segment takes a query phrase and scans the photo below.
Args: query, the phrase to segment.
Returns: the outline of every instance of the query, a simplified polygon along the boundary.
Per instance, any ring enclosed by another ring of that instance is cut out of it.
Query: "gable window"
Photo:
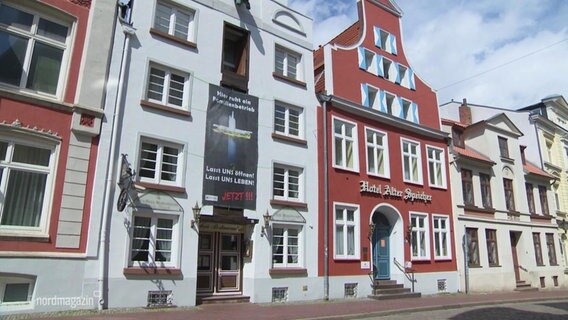
[[[491,186],[491,176],[486,174],[480,173],[479,175],[480,181],[482,204],[484,208],[492,208]]]
[[[497,241],[496,230],[491,229],[487,229],[485,230],[486,236],[486,240],[488,259],[489,266],[497,266],[499,265]]]
[[[467,262],[469,267],[480,267],[479,254],[478,228],[466,228],[466,236],[468,248],[467,257],[468,258]]]
[[[334,216],[335,225],[334,232],[335,243],[334,250],[334,258],[339,259],[359,259],[360,236],[359,223],[359,210],[357,207],[345,205],[335,205]]]
[[[356,124],[348,122],[335,118],[333,119],[334,135],[334,142],[333,146],[334,150],[334,166],[340,168],[348,170],[357,171],[359,170],[358,161],[357,134],[357,128]]]
[[[273,195],[275,199],[293,201],[301,201],[302,199],[303,170],[299,168],[275,164],[273,171]]]
[[[541,211],[543,215],[550,215],[548,203],[547,191],[546,187],[542,186],[538,186],[539,196],[541,207]]]
[[[67,50],[69,46],[68,40],[70,32],[70,26],[52,18],[13,6],[2,3],[0,7],[0,66],[0,82],[15,87],[53,95],[58,95],[62,90],[62,84],[64,77],[66,62]]]
[[[358,58],[359,68],[375,75],[377,75],[376,54],[373,52],[365,48],[359,46],[358,51]]]
[[[546,233],[546,242],[549,260],[549,265],[553,266],[557,266],[557,261],[556,256],[554,238],[554,234],[550,233]]]
[[[374,37],[375,45],[380,48],[391,54],[396,55],[397,53],[396,38],[394,35],[387,32],[375,26],[373,29],[374,31]]]
[[[474,206],[474,194],[473,190],[472,171],[470,170],[465,169],[461,169],[462,191],[464,205],[467,205]]]
[[[137,214],[133,216],[130,255],[130,266],[137,264],[141,265],[160,266],[177,266],[177,216],[161,215],[147,215]]]
[[[389,165],[388,147],[387,134],[368,128],[365,131],[366,135],[367,164],[367,173],[373,175],[384,177],[388,177],[390,172]]]
[[[509,153],[508,146],[508,142],[506,138],[502,137],[499,136],[498,139],[499,144],[500,156],[506,158],[510,158]]]
[[[403,169],[403,177],[405,182],[415,183],[422,184],[422,174],[421,165],[420,146],[418,143],[411,141],[402,139],[401,142],[402,147]]]
[[[450,250],[450,237],[449,218],[446,216],[440,216],[434,215],[432,219],[433,221],[434,248],[435,258],[438,259],[447,259],[451,257]]]
[[[427,215],[418,213],[412,213],[410,217],[411,229],[411,249],[412,259],[417,260],[422,260],[429,259],[430,255],[429,248],[429,237],[428,222]]]
[[[249,34],[247,30],[225,23],[224,27],[223,38],[222,63],[221,69],[222,73],[222,77],[221,84],[225,86],[239,90],[243,92],[248,92],[249,70]]]
[[[537,265],[540,266],[544,265],[542,255],[542,251],[540,237],[540,233],[533,233],[533,243],[535,254],[535,260]]]
[[[503,180],[504,185],[504,189],[506,206],[507,210],[511,211],[515,211],[514,191],[513,188],[513,180],[505,178]]]
[[[302,229],[301,226],[286,226],[274,225],[272,229],[272,266],[275,268],[302,267],[302,256],[301,234]]]
[[[302,127],[303,117],[303,109],[298,107],[293,106],[277,101],[275,102],[274,123],[274,129],[275,133],[296,138],[303,138],[303,131]]]
[[[444,188],[446,187],[445,170],[445,162],[444,149],[442,149],[430,146],[426,146],[428,162],[428,167],[429,185],[431,186]]]
[[[396,72],[394,64],[391,60],[388,59],[383,57],[382,60],[382,74],[381,74],[384,78],[385,79],[393,81],[396,79]]]
[[[148,101],[173,107],[187,109],[189,101],[189,96],[190,78],[189,74],[161,66],[152,64],[149,69],[148,83],[146,97]]]
[[[49,148],[44,144],[25,142],[17,140],[0,140],[0,198],[0,231],[15,232],[47,232],[47,227],[50,210],[50,205],[55,157],[55,147]]]
[[[194,41],[194,29],[195,11],[188,9],[183,9],[177,6],[173,6],[163,1],[158,1],[156,8],[154,23],[154,28],[159,31],[180,39],[192,42]]]
[[[398,83],[402,86],[412,90],[416,90],[415,85],[414,74],[413,70],[403,65],[399,64],[398,65],[398,74],[397,83]]]
[[[144,182],[174,186],[181,186],[183,163],[183,146],[147,138],[143,138],[141,143],[139,157],[139,168],[138,173],[141,182]]]
[[[301,55],[288,49],[282,47],[277,45],[276,47],[275,60],[275,73],[284,77],[290,78],[296,80],[301,80]]]
[[[534,214],[536,213],[535,206],[535,204],[533,192],[533,185],[529,183],[525,183],[526,193],[527,200],[528,204],[529,213]]]

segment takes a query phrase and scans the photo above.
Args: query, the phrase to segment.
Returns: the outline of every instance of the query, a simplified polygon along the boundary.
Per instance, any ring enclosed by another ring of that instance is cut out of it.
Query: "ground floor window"
[[[18,277],[4,277],[0,276],[0,305],[5,304],[15,304],[30,303],[33,294],[34,284],[34,280],[30,278]]]
[[[554,235],[550,233],[546,233],[546,241],[548,252],[549,259],[549,263],[551,266],[556,265],[557,265],[557,261],[555,249],[554,239]]]
[[[435,257],[438,259],[450,259],[450,246],[449,244],[450,240],[450,236],[449,217],[445,216],[438,216],[436,215],[432,217],[433,223],[434,243],[434,247]]]
[[[410,217],[411,229],[411,248],[412,258],[416,260],[425,259],[429,259],[429,242],[428,219],[426,214],[416,213],[412,213]]]
[[[273,267],[277,268],[280,267],[286,268],[287,267],[301,267],[302,263],[302,255],[301,236],[302,230],[301,226],[284,226],[274,225],[272,229],[272,259]]]
[[[543,265],[544,265],[542,255],[542,251],[540,237],[540,233],[533,233],[533,243],[534,247],[536,264],[540,266]]]
[[[466,228],[467,246],[468,251],[467,254],[468,262],[468,266],[473,267],[480,267],[479,254],[479,249],[478,230],[475,228]]]
[[[486,238],[487,250],[489,266],[499,266],[498,252],[497,239],[497,235],[496,230],[488,229],[485,230],[486,234]]]
[[[360,236],[359,238],[360,231],[359,228],[359,210],[357,206],[341,205],[335,205],[334,218],[335,223],[334,234],[334,257],[337,259],[359,259]]]
[[[130,260],[131,264],[166,266],[175,266],[177,263],[177,216],[169,216],[165,215],[161,216],[153,215],[134,215],[132,221],[132,236]]]

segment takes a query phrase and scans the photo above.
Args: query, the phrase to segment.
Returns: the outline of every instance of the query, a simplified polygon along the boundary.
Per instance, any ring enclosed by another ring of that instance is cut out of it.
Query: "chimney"
[[[471,110],[469,106],[468,107],[466,98],[464,98],[462,103],[459,107],[459,121],[464,124],[467,125],[471,125],[472,123],[472,119]]]

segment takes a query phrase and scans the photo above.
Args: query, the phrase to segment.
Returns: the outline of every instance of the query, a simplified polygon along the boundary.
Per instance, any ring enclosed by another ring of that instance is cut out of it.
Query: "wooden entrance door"
[[[380,280],[386,280],[390,279],[390,238],[391,228],[387,219],[381,214],[378,212],[374,218],[375,228],[373,235],[373,250],[374,278]]]
[[[519,234],[516,232],[510,232],[510,236],[512,255],[513,263],[513,267],[515,274],[516,281],[520,281],[520,266],[518,260],[517,246],[519,239]]]
[[[199,236],[199,242],[197,282],[197,293],[210,293],[241,292],[241,272],[242,268],[241,245],[241,234],[237,233],[207,232],[202,232]]]

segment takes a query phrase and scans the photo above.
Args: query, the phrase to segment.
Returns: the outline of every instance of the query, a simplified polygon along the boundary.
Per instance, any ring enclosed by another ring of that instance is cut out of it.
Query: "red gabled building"
[[[320,262],[319,272],[325,279],[324,285],[327,298],[337,298],[352,295],[382,294],[381,285],[397,284],[422,293],[454,292],[458,290],[455,247],[452,228],[452,205],[448,169],[448,136],[441,131],[435,92],[416,75],[405,56],[401,40],[401,11],[394,1],[382,0],[359,0],[359,20],[314,53],[316,90],[321,104],[318,113],[320,168]]]

